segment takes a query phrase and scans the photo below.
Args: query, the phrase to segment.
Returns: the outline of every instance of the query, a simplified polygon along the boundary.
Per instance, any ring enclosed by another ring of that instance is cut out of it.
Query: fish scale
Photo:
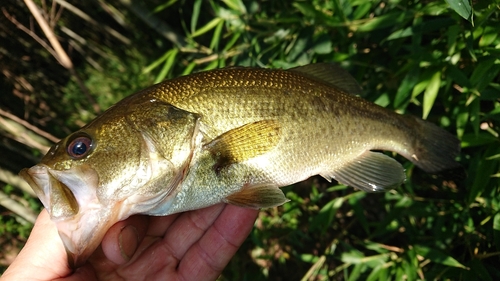
[[[318,111],[311,103],[303,102],[298,103],[290,100],[291,96],[302,97],[308,93],[289,87],[282,91],[288,91],[288,95],[257,86],[247,89],[245,95],[236,95],[233,89],[220,89],[201,93],[195,96],[196,103],[187,100],[171,103],[180,108],[191,112],[195,112],[201,115],[201,122],[207,123],[209,127],[214,128],[214,133],[207,137],[207,142],[212,137],[240,126],[261,120],[274,119],[280,120],[284,131],[282,144],[275,149],[280,152],[274,156],[272,161],[274,165],[265,168],[269,170],[277,169],[286,175],[279,178],[288,177],[290,183],[302,180],[310,175],[299,175],[299,179],[293,176],[297,173],[298,166],[308,166],[328,161],[335,168],[336,159],[343,159],[337,156],[349,154],[355,148],[338,141],[335,137],[353,138],[344,133],[347,127],[353,127],[349,121],[342,124],[342,118],[335,117],[348,114],[340,106],[334,107],[328,111]],[[369,139],[369,133],[365,135],[362,130],[355,137],[359,139]],[[220,101],[214,105],[214,96],[220,97]],[[325,96],[320,90],[318,96]],[[280,106],[267,106],[274,103]],[[322,148],[329,146],[328,150]]]
[[[55,222],[68,254],[68,262],[74,266],[81,265],[98,246],[107,230],[116,222],[134,214],[165,215],[201,208],[222,202],[250,208],[263,208],[282,205],[288,201],[280,188],[316,175],[370,192],[385,191],[404,183],[405,173],[401,164],[387,155],[371,150],[386,150],[399,153],[424,170],[431,173],[458,166],[454,159],[459,152],[459,142],[455,137],[439,127],[415,117],[400,115],[357,97],[361,90],[356,81],[344,70],[333,64],[321,63],[286,70],[234,67],[198,73],[165,81],[141,91],[122,100],[85,126],[53,146],[40,163],[31,168],[22,170],[20,174],[32,187]]]

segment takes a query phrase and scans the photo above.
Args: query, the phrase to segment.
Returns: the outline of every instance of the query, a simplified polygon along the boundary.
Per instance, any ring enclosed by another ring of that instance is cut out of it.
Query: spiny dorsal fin
[[[224,201],[230,204],[242,207],[253,208],[268,208],[282,205],[290,200],[287,199],[283,193],[277,186],[263,185],[258,185],[256,186],[251,186],[243,187],[241,191],[235,193],[228,196]]]
[[[274,120],[264,120],[244,125],[231,130],[219,136],[205,146],[212,154],[219,158],[219,166],[226,166],[235,163],[244,161],[263,154],[275,147],[281,137],[280,132],[280,126],[278,122]]]
[[[343,184],[369,192],[383,192],[397,187],[403,183],[405,179],[405,175],[404,170],[400,163],[385,154],[377,152],[367,151],[351,162],[346,164],[341,168],[329,174],[325,173],[320,175],[329,180],[332,178]]]
[[[318,63],[316,64],[311,64],[288,69],[288,71],[292,71],[300,73],[308,77],[321,81],[341,90],[349,94],[356,95],[362,95],[362,89],[358,83],[347,71],[336,64],[332,63]]]

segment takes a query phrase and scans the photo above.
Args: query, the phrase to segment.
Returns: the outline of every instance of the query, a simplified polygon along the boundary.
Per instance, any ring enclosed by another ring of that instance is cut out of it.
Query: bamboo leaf
[[[370,32],[379,29],[399,24],[411,18],[412,14],[406,11],[402,12],[398,11],[399,12],[390,12],[386,14],[376,17],[370,19],[358,27],[357,30],[359,32]]]
[[[472,24],[472,8],[470,4],[469,0],[445,0],[452,9],[458,14],[465,19],[471,22]]]
[[[196,31],[196,27],[198,22],[199,17],[201,8],[202,0],[195,0],[193,7],[193,10],[191,18],[190,27],[191,33],[193,33]]]
[[[497,145],[500,144],[498,138],[488,133],[484,132],[479,132],[478,134],[472,133],[474,134],[464,134],[461,138],[461,147],[465,148],[470,147],[474,147],[497,143]]]
[[[155,79],[155,83],[158,83],[165,79],[165,78],[171,70],[177,54],[178,54],[178,49],[173,49],[169,51],[163,67],[159,74],[158,75]]]
[[[191,34],[191,37],[196,37],[202,35],[216,27],[219,23],[225,21],[221,18],[215,18],[209,22],[205,25],[199,29],[195,31]]]
[[[329,228],[332,221],[336,212],[344,202],[344,198],[343,197],[339,197],[334,199],[326,204],[319,212],[317,216],[311,221],[311,225],[310,225],[312,229],[321,230],[322,232],[326,231],[327,228]]]
[[[219,43],[221,40],[220,41],[223,25],[224,27],[224,21],[220,21],[216,26],[212,39],[210,45],[210,49],[214,50],[218,50],[219,48]]]
[[[497,251],[500,251],[500,212],[499,212],[494,216],[493,223],[494,239]]]
[[[240,0],[222,0],[229,8],[240,13],[241,14],[245,14],[247,13],[246,8],[242,1]]]
[[[157,67],[163,63],[171,54],[171,50],[164,52],[166,53],[159,58],[149,65],[145,67],[142,73],[145,74],[149,73],[150,72]]]
[[[485,47],[491,45],[489,44],[493,44],[498,36],[498,29],[494,27],[490,26],[485,26],[484,29],[483,34],[480,39],[479,42],[479,47]]]
[[[467,267],[463,265],[455,259],[452,257],[440,251],[426,246],[420,245],[414,245],[415,249],[418,255],[423,256],[423,257],[432,261],[438,263],[453,267],[457,267],[466,269]]]
[[[380,265],[374,268],[370,274],[368,276],[366,280],[367,281],[385,280],[389,280],[391,278],[388,278],[388,265],[386,264],[382,264],[384,265]]]
[[[434,104],[434,103],[439,91],[441,80],[441,71],[437,71],[431,78],[425,89],[423,103],[423,119],[427,118]]]
[[[400,85],[396,94],[396,96],[394,99],[394,107],[398,109],[402,107],[403,107],[403,105],[409,101],[410,96],[409,94],[412,88],[414,88],[417,82],[418,82],[419,72],[419,68],[417,67],[413,67],[403,79]]]

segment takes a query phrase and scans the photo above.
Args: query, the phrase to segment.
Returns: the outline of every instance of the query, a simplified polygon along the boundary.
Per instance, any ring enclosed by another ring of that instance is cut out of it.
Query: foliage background
[[[41,206],[29,188],[14,175],[21,169],[35,164],[53,142],[83,125],[119,99],[161,80],[203,70],[234,65],[285,68],[316,62],[336,62],[349,70],[365,89],[365,98],[398,112],[420,116],[456,134],[461,139],[462,151],[459,159],[464,169],[439,175],[427,175],[402,158],[409,178],[404,185],[393,191],[382,194],[368,194],[314,177],[306,181],[283,189],[291,202],[281,207],[261,211],[252,233],[222,274],[219,280],[500,280],[500,183],[500,142],[500,38],[499,1],[445,1],[277,0],[260,1],[225,0],[221,1],[183,0],[99,0],[89,1],[39,0],[35,2],[70,59],[71,64],[62,64],[62,55],[55,50],[22,0],[2,1],[0,17],[0,164],[0,236],[2,273],[28,237],[34,219]]]

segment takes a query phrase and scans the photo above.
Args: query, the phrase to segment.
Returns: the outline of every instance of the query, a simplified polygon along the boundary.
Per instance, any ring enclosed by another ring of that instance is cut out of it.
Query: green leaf
[[[441,80],[441,71],[437,71],[431,78],[425,89],[423,103],[423,119],[426,119],[432,108],[439,91]]]
[[[316,230],[320,230],[324,232],[329,228],[331,223],[333,220],[334,216],[337,211],[342,205],[344,201],[344,197],[338,197],[329,202],[321,209],[316,217],[314,217],[310,224],[311,229]]]
[[[299,254],[299,259],[305,262],[310,263],[314,263],[318,261],[319,259],[319,257],[312,254],[301,254],[300,256]]]
[[[366,279],[366,281],[386,280],[390,280],[390,278],[388,278],[388,266],[385,264],[375,267]]]
[[[454,65],[451,65],[447,67],[446,72],[446,76],[452,79],[453,79],[454,82],[463,87],[471,88],[472,86],[471,82],[470,82],[468,77],[463,73],[464,72]]]
[[[293,5],[298,11],[302,13],[305,17],[314,18],[318,16],[318,12],[311,3],[305,2],[294,2]]]
[[[482,196],[486,189],[495,188],[493,185],[489,185],[493,178],[491,177],[497,170],[498,162],[493,160],[483,160],[490,156],[495,155],[500,152],[500,146],[491,145],[482,153],[475,154],[471,160],[470,159],[471,165],[469,171],[468,170],[470,180],[469,181],[469,187],[468,202],[471,203],[476,201],[478,197]]]
[[[191,62],[183,71],[181,75],[182,76],[184,76],[192,73],[193,70],[196,65],[196,62]]]
[[[410,97],[409,93],[415,86],[418,81],[419,75],[419,68],[417,67],[413,67],[403,79],[398,89],[398,90],[394,99],[394,106],[397,110],[404,106],[403,105],[409,101],[409,97]]]
[[[194,33],[196,29],[197,24],[201,8],[202,0],[195,0],[191,17],[191,25],[190,27],[191,33]]]
[[[472,147],[483,146],[488,144],[499,143],[499,139],[496,137],[488,133],[484,132],[480,132],[477,134],[464,134],[461,138],[461,145],[463,148]]]
[[[369,227],[368,222],[366,218],[366,214],[364,213],[364,209],[361,205],[361,199],[365,197],[368,194],[364,192],[360,192],[355,196],[350,196],[348,201],[349,203],[352,207],[355,215],[359,221],[361,225],[367,234],[369,234]]]
[[[462,106],[457,109],[461,111],[457,114],[456,124],[457,128],[457,135],[461,140],[463,136],[467,125],[468,125],[469,117],[469,112],[465,106]]]
[[[318,54],[328,54],[332,52],[332,43],[327,36],[323,36],[319,38],[313,47],[314,52]]]
[[[238,33],[240,32],[236,33],[235,33],[228,42],[224,44],[224,51],[227,51],[233,47],[236,42],[237,42],[240,37],[242,33]]]
[[[355,21],[356,20],[360,19],[366,16],[372,9],[373,3],[370,1],[363,1],[362,4],[359,5],[354,12],[352,17]]]
[[[413,27],[406,27],[406,28],[398,30],[389,35],[386,39],[387,40],[393,40],[411,36],[413,35]]]
[[[453,267],[463,268],[466,269],[467,267],[463,265],[455,259],[452,257],[440,251],[426,246],[420,245],[414,245],[414,247],[418,255],[419,255],[434,262]]]
[[[470,270],[464,271],[463,274],[463,279],[461,280],[473,280],[490,281],[497,280],[497,278],[493,279],[489,272],[488,268],[487,267],[485,263],[484,265],[482,260],[476,259],[472,259],[468,265],[470,266]]]
[[[154,8],[153,13],[158,13],[166,9],[174,4],[178,0],[170,0]]]
[[[357,32],[370,32],[379,29],[400,24],[409,19],[413,17],[413,14],[407,11],[395,11],[376,17],[372,18],[368,20],[357,28]]]
[[[472,24],[472,8],[470,4],[469,0],[445,0],[448,4],[454,11],[465,19],[471,22]]]
[[[305,53],[306,53],[306,49],[308,48],[310,40],[310,32],[305,30],[299,34],[297,39],[295,41],[288,55],[288,61],[292,61],[296,60],[299,56]]]
[[[482,91],[493,78],[495,73],[498,73],[498,70],[492,69],[495,65],[498,59],[494,57],[490,57],[481,61],[477,64],[470,78],[471,83],[473,87],[475,87],[478,91]],[[493,72],[493,76],[491,75]]]
[[[356,263],[351,272],[351,273],[347,279],[347,281],[355,281],[360,280],[361,273],[363,272],[366,267],[363,263],[358,263],[357,265]]]
[[[221,18],[215,18],[213,19],[202,27],[192,33],[191,36],[193,38],[201,35],[204,34],[214,28],[222,22],[225,21]]]
[[[430,2],[427,2],[424,6],[423,4],[422,8],[418,10],[424,15],[438,16],[443,14],[444,13],[445,13],[448,8],[448,5],[441,1],[434,1]]]
[[[224,21],[220,21],[217,25],[214,32],[210,45],[210,49],[212,50],[216,50],[217,51],[219,47],[219,43],[221,40],[220,41],[223,25],[224,27]]]
[[[350,249],[350,250],[343,253],[342,253],[341,257],[341,261],[345,263],[356,264],[362,263],[363,261],[362,259],[365,257],[363,253],[362,252],[355,249]]]
[[[494,216],[493,223],[494,239],[497,251],[500,251],[500,212],[499,212]]]
[[[391,279],[394,280],[411,280],[413,279],[409,278],[408,274],[406,274],[403,267],[401,266],[397,266],[396,269],[395,276]]]
[[[168,51],[158,59],[154,61],[154,62],[149,65],[145,67],[142,73],[145,74],[146,74],[150,72],[164,62],[171,54],[171,50]]]
[[[377,99],[373,102],[376,104],[383,107],[387,107],[390,103],[390,99],[388,93],[381,93]]]
[[[406,278],[404,279],[411,280],[417,280],[417,279],[418,263],[417,251],[416,251],[415,247],[413,247],[409,249],[404,253],[404,258],[402,263],[403,271],[406,276]]]
[[[413,102],[417,102],[417,100],[415,98],[419,95],[426,89],[428,85],[430,80],[423,80],[414,86],[412,92],[411,97]]]
[[[222,0],[229,8],[241,14],[245,14],[247,13],[246,8],[242,1],[240,0]]]
[[[168,55],[165,61],[165,63],[162,69],[156,78],[154,83],[158,83],[164,80],[172,68],[175,61],[175,59],[178,53],[178,49],[172,49],[172,50],[168,52]]]
[[[471,124],[473,128],[475,134],[477,135],[479,134],[480,126],[480,118],[481,120],[480,113],[480,100],[479,98],[475,98],[471,103],[469,106],[470,110],[470,118]]]
[[[498,28],[491,26],[485,26],[484,29],[483,34],[480,39],[479,42],[479,47],[485,47],[491,45],[489,44],[493,44],[498,36]]]

